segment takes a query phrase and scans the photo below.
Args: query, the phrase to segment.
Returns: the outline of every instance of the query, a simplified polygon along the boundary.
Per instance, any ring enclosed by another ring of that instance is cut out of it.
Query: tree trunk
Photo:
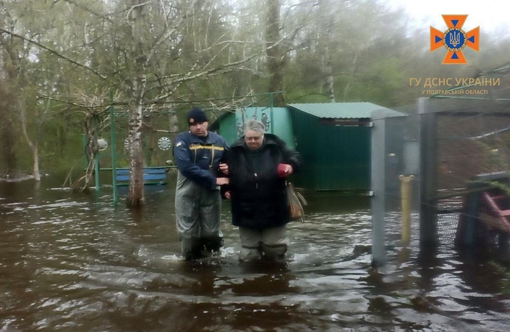
[[[127,206],[138,206],[144,204],[144,186],[143,175],[144,161],[143,163],[144,153],[142,129],[142,107],[141,103],[131,103],[129,110],[129,135],[131,143],[130,148],[130,175],[129,190],[126,202]]]
[[[334,87],[334,78],[333,74],[332,61],[330,49],[332,29],[334,23],[332,15],[330,9],[327,7],[330,3],[323,1],[319,1],[320,22],[320,38],[319,42],[321,46],[320,48],[322,52],[321,67],[322,65],[322,72],[325,77],[325,81],[326,93],[328,97],[329,102],[333,103],[335,102]]]
[[[351,84],[352,81],[356,71],[357,65],[358,52],[356,51],[355,55],[352,61],[351,74],[350,74],[346,85],[343,92],[343,99],[346,100],[347,100]]]
[[[0,153],[2,164],[6,174],[15,173],[17,161],[14,147],[16,143],[16,130],[14,127],[14,122],[12,118],[13,111],[11,105],[13,99],[9,93],[0,86],[0,117],[2,120],[0,123],[0,142],[3,142],[0,146]]]
[[[0,153],[3,165],[6,174],[15,173],[17,166],[17,160],[15,151],[16,137],[16,130],[14,125],[13,116],[16,112],[12,106],[15,102],[15,96],[10,90],[4,82],[4,78],[10,79],[15,73],[11,66],[6,67],[3,58],[3,54],[0,54],[0,119],[2,119],[0,125],[0,139],[2,143],[0,147]],[[12,48],[4,47],[7,53],[12,56],[10,52],[13,52]],[[0,43],[2,46],[5,43]]]
[[[325,65],[324,70],[326,74],[326,78],[327,90],[329,102],[334,103],[335,103],[334,86],[334,79],[333,74],[332,61],[328,46],[326,45],[324,49]]]
[[[32,153],[33,159],[33,176],[36,181],[40,181],[41,178],[39,168],[39,163],[38,148],[37,139],[35,143],[30,139],[27,128],[26,119],[26,113],[24,101],[20,101],[20,112],[22,132],[26,142],[30,149]]]
[[[17,164],[17,160],[15,152],[15,148],[16,138],[14,126],[13,122],[11,118],[11,114],[13,114],[12,108],[9,105],[5,104],[0,106],[0,116],[2,120],[0,124],[0,139],[2,143],[0,147],[0,153],[3,166],[6,174],[10,174],[16,171]]]
[[[41,177],[39,167],[38,144],[37,145],[31,146],[32,150],[33,158],[33,173],[35,181],[40,181],[41,179]]]
[[[146,86],[146,71],[145,58],[143,50],[143,42],[141,33],[142,25],[142,20],[143,0],[126,0],[130,11],[130,16],[132,32],[132,52],[133,65],[135,76],[131,88],[131,99],[129,109],[129,135],[131,143],[130,148],[130,178],[128,195],[126,201],[126,206],[139,206],[145,204],[144,195],[144,183],[143,179],[144,157],[144,151],[142,125],[143,100]]]
[[[267,0],[267,12],[268,16],[266,30],[266,42],[267,48],[266,52],[269,77],[269,92],[274,92],[283,91],[283,55],[281,52],[281,48],[279,44],[277,44],[280,39],[280,0]],[[274,106],[285,106],[285,99],[283,93],[274,94]]]

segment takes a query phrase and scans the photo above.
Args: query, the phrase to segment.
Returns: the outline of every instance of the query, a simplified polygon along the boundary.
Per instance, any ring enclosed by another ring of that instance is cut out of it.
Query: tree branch
[[[76,103],[66,100],[49,96],[45,95],[39,95],[38,98],[49,100],[66,104],[77,108],[90,109],[94,109],[98,108],[103,110],[109,106],[110,105],[95,105],[97,106],[85,105]]]
[[[104,15],[93,10],[88,7],[71,0],[64,0],[64,1],[74,5],[79,8],[92,14],[100,18],[103,18],[107,20],[111,23],[113,23],[112,18],[111,20],[108,16],[110,15]]]
[[[102,79],[106,81],[107,77],[103,75],[91,68],[83,64],[77,62],[48,47],[43,45],[40,43],[22,36],[13,32],[4,29],[0,27],[0,32],[8,34],[14,37],[19,38],[25,41],[33,44],[36,45],[41,48],[46,50],[60,58],[65,60],[79,67],[86,69],[86,70],[91,72]]]
[[[235,67],[250,61],[251,60],[273,48],[276,47],[289,38],[289,36],[284,36],[276,42],[266,47],[260,51],[250,56],[245,58],[238,61],[232,62],[207,70],[201,72],[194,75],[190,75],[193,69],[186,74],[182,77],[174,79],[167,85],[169,85],[178,83],[179,84],[199,78],[210,75],[214,73],[220,72],[222,73],[232,71]],[[149,101],[149,103],[159,102],[169,97],[173,92],[173,90],[152,100]],[[292,31],[289,35],[292,35],[302,28],[305,24],[299,26]]]
[[[152,58],[156,51],[156,47],[171,36],[177,29],[177,27],[181,25],[185,18],[189,17],[190,13],[191,10],[190,10],[186,12],[185,16],[180,18],[179,21],[174,24],[172,28],[167,30],[164,34],[161,35],[152,47],[147,57],[146,62],[146,66],[148,66]],[[190,8],[194,8],[195,4],[195,0],[193,0],[190,6]]]

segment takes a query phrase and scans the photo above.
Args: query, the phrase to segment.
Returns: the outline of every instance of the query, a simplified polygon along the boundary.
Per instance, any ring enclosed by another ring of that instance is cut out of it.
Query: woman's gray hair
[[[245,125],[245,133],[249,130],[259,132],[263,134],[264,134],[265,130],[265,125],[261,122],[257,120],[249,120]]]

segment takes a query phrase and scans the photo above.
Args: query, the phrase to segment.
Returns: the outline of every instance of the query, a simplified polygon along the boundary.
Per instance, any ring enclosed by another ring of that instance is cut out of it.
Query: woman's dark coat
[[[231,145],[230,150],[227,155],[230,182],[228,188],[231,195],[231,205],[233,225],[253,229],[259,229],[282,226],[289,222],[289,213],[286,193],[285,178],[278,177],[277,168],[279,163],[290,164],[293,168],[293,173],[297,173],[300,169],[301,164],[297,152],[288,149],[284,141],[272,134],[264,134],[265,140],[259,151],[259,171],[255,173],[250,156],[250,151],[242,137]]]

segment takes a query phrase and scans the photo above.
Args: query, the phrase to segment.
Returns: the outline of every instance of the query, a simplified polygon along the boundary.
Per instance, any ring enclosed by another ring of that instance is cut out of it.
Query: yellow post
[[[402,241],[404,245],[408,245],[410,242],[410,235],[411,213],[411,202],[412,194],[411,187],[412,189],[411,183],[415,176],[407,176],[400,175],[399,178],[401,182],[401,200],[402,222]]]

